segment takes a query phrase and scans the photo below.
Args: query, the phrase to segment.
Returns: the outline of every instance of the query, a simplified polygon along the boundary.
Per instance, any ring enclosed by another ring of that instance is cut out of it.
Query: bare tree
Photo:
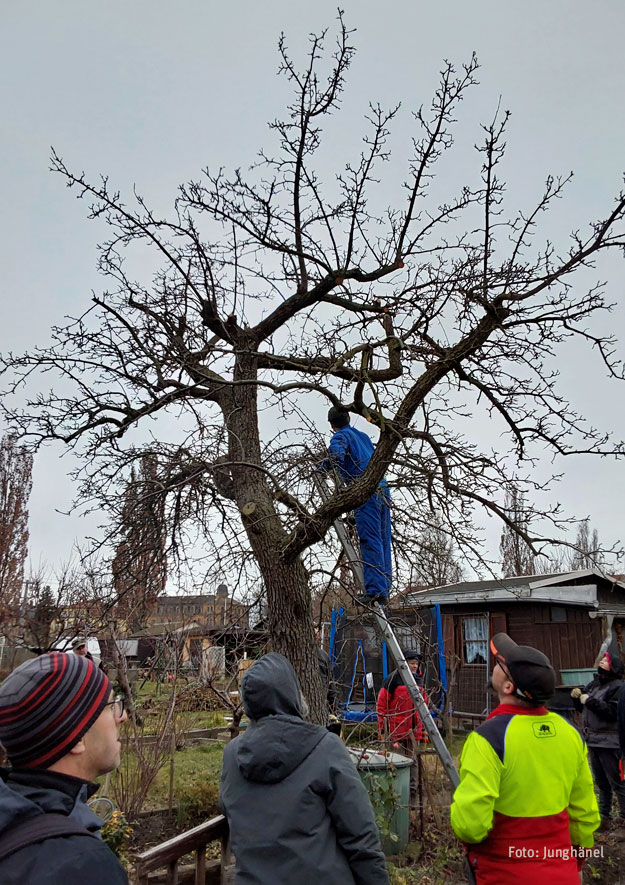
[[[32,486],[32,456],[25,447],[19,445],[14,435],[5,435],[0,442],[0,623],[14,620],[21,598],[23,589],[24,567],[27,555],[28,536],[28,501]]]
[[[598,532],[595,528],[591,532],[589,519],[585,519],[579,523],[573,548],[570,552],[568,561],[568,565],[571,570],[583,570],[588,569],[601,568],[600,560],[602,552],[599,540]]]
[[[228,711],[229,721],[228,729],[231,740],[238,736],[244,712],[239,686],[239,672],[226,676],[222,675],[221,670],[210,663],[207,654],[203,654],[199,675],[199,679],[204,695],[207,691],[209,695],[221,708]]]
[[[514,483],[507,491],[504,507],[511,524],[504,525],[500,541],[501,569],[503,577],[530,575],[534,573],[535,563],[535,555],[531,546],[526,539],[530,535],[529,517],[531,512],[525,504],[523,494]],[[524,537],[519,534],[519,527],[523,532]]]
[[[137,192],[125,201],[104,178],[94,183],[53,154],[52,167],[90,206],[90,217],[104,221],[110,235],[101,248],[100,268],[110,285],[81,317],[55,330],[51,347],[6,360],[5,369],[36,388],[25,409],[5,407],[8,420],[35,445],[59,438],[83,457],[79,494],[106,507],[123,487],[123,473],[148,450],[158,457],[167,520],[179,552],[183,531],[200,531],[207,558],[219,556],[246,578],[260,575],[266,589],[272,646],[288,656],[309,693],[313,715],[321,722],[324,712],[313,631],[309,573],[333,519],[366,501],[386,472],[397,499],[412,509],[412,530],[438,512],[467,559],[480,560],[479,510],[498,516],[538,552],[543,540],[514,525],[503,501],[508,479],[520,460],[529,474],[546,449],[561,455],[576,453],[624,454],[624,447],[586,424],[564,400],[553,365],[558,344],[570,339],[589,345],[610,374],[621,377],[612,339],[593,332],[593,318],[609,308],[598,284],[583,291],[573,276],[609,248],[623,249],[625,198],[620,193],[604,217],[585,226],[578,219],[568,244],[537,244],[540,218],[563,195],[569,177],[548,177],[542,195],[531,208],[506,215],[501,167],[508,114],[498,111],[481,130],[476,176],[456,194],[445,194],[445,180],[434,179],[435,164],[452,149],[456,109],[475,82],[476,58],[459,68],[445,63],[431,105],[415,112],[412,155],[390,161],[389,131],[399,109],[369,105],[363,142],[355,150],[336,120],[354,48],[341,18],[331,60],[324,70],[326,34],[311,37],[309,58],[300,69],[280,38],[280,71],[294,91],[285,117],[270,124],[274,144],[247,173],[204,170],[202,177],[181,186],[171,219],[157,216]],[[314,419],[331,404],[345,407],[380,430],[376,451],[363,477],[320,504],[302,466],[309,450],[322,444]],[[502,431],[497,451],[463,434],[467,414]],[[143,246],[152,273],[135,280],[124,254]],[[328,137],[336,173],[326,175],[318,149]],[[39,371],[59,378],[50,394],[38,396]],[[175,417],[179,438],[174,444],[167,416]],[[392,194],[393,204],[385,209],[382,194]],[[383,167],[390,171],[380,188]]]
[[[548,554],[544,554],[537,558],[537,573],[554,574],[562,573],[569,570],[567,561],[568,557],[568,550],[562,546],[555,546]]]
[[[122,744],[126,752],[122,753],[121,764],[116,771],[111,784],[112,793],[117,803],[128,815],[136,816],[141,810],[146,800],[148,791],[160,771],[174,754],[176,745],[177,719],[179,714],[177,680],[179,664],[179,654],[174,654],[171,659],[172,669],[171,691],[166,698],[151,704],[145,711],[149,716],[138,715],[129,681],[126,656],[117,645],[118,640],[113,634],[112,643],[117,671],[117,679],[125,699],[125,706],[129,714],[128,723],[122,734]]]
[[[63,630],[65,625],[61,613],[61,608],[49,585],[33,582],[34,586],[24,616],[24,637],[28,642],[32,651],[42,654],[53,649],[59,636],[54,628],[63,620]]]
[[[333,610],[351,608],[354,598],[361,590],[357,584],[349,561],[343,549],[336,540],[333,544],[331,535],[325,539],[324,545],[318,545],[316,562],[309,561],[309,573],[312,591],[314,623],[318,629],[324,621],[330,620]],[[354,549],[358,551],[358,537],[354,520],[350,517],[342,520],[345,531]]]
[[[413,550],[413,577],[411,583],[417,583],[427,587],[434,587],[461,581],[464,574],[458,560],[458,556],[453,537],[443,524],[438,516],[434,514],[429,524],[424,527],[417,537]]]
[[[166,543],[166,529],[164,520],[165,500],[160,491],[157,460],[151,454],[144,454],[139,461],[138,471],[131,469],[130,479],[122,498],[120,520],[120,538],[112,564],[113,582],[118,604],[117,616],[125,620],[131,633],[144,627],[146,617],[152,605],[165,588],[167,576]]]
[[[24,585],[24,592],[19,605],[15,610],[6,614],[2,632],[14,646],[28,649],[35,654],[43,654],[65,645],[76,637],[100,631],[105,623],[105,614],[111,604],[109,598],[103,595],[100,588],[95,588],[90,582],[86,571],[77,563],[67,563],[51,574],[43,567],[36,573],[30,574]]]

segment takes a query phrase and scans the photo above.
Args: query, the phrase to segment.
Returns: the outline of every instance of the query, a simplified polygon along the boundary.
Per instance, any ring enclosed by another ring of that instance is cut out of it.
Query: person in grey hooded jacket
[[[241,687],[243,704],[249,723],[245,733],[227,744],[224,754],[219,802],[229,822],[232,850],[235,856],[236,882],[262,885],[287,885],[317,881],[323,885],[387,885],[389,880],[372,806],[351,757],[338,736],[303,720],[300,688],[294,671],[288,660],[280,654],[269,653],[254,664],[244,676]]]

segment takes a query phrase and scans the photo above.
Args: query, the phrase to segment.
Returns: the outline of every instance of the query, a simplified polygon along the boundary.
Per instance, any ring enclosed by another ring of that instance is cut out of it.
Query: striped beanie
[[[83,656],[54,652],[27,661],[14,670],[0,686],[0,740],[12,765],[16,767],[47,768],[68,753],[79,741],[99,716],[109,699],[110,689],[109,680],[93,661]]]

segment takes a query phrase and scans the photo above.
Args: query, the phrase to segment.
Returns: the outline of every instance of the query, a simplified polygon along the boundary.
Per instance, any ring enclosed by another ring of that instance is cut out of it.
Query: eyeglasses
[[[112,706],[114,714],[117,720],[121,720],[124,714],[125,708],[125,699],[123,695],[118,695],[111,701],[107,702],[106,706]]]
[[[495,656],[496,662],[502,670],[509,681],[514,682],[514,680],[511,675],[509,670],[505,663],[498,657],[500,656]]]

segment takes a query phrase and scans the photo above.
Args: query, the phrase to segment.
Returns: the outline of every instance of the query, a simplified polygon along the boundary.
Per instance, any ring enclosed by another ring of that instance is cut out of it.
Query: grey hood
[[[294,771],[327,734],[326,729],[303,721],[301,709],[301,694],[298,681],[292,666],[283,655],[270,652],[254,664],[245,674],[241,688],[243,706],[250,723],[244,734],[238,738],[236,756],[238,768],[244,778],[253,782],[270,784],[281,781]]]

